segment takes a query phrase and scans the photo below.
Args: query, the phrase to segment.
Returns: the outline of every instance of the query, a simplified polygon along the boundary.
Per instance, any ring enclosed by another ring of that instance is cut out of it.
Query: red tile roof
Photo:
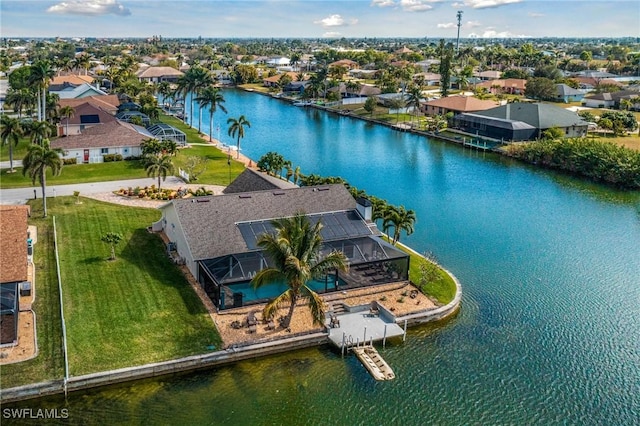
[[[430,106],[444,108],[448,110],[460,112],[468,112],[481,111],[497,107],[496,101],[485,100],[481,100],[471,96],[451,96],[426,102],[426,106]]]

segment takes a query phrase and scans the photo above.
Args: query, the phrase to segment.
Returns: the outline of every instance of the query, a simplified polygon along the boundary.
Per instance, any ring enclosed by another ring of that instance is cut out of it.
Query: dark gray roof
[[[299,212],[310,214],[356,210],[356,201],[342,184],[261,191],[248,193],[223,195],[174,200],[160,207],[163,211],[167,209],[175,209],[194,260],[202,260],[232,254],[250,251],[237,224],[242,222],[263,220],[291,216]]]
[[[608,92],[596,94],[585,97],[585,99],[596,100],[615,101],[619,101],[620,99],[637,97],[639,95],[637,92],[630,90],[622,90],[615,92]]]
[[[538,129],[548,129],[554,127],[587,126],[587,122],[583,120],[574,112],[553,105],[542,103],[508,103],[508,104],[475,113],[479,115],[510,120],[521,121],[531,125]]]
[[[296,187],[296,185],[288,181],[274,177],[264,173],[248,168],[247,168],[228,186],[223,191],[224,194],[229,194],[276,189],[287,189]]]
[[[469,113],[463,113],[455,116],[455,118],[459,120],[463,120],[470,123],[475,123],[488,124],[494,127],[499,128],[503,128],[516,130],[529,129],[535,129],[535,127],[531,125],[521,121],[503,119],[494,117],[488,117],[477,114]]]

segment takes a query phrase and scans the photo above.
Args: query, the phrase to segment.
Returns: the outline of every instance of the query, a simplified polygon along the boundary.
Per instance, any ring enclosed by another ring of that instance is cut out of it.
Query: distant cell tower
[[[460,31],[462,14],[463,14],[463,11],[458,11],[457,14],[457,28],[458,26],[457,33],[456,50],[456,54],[458,54],[459,48]]]

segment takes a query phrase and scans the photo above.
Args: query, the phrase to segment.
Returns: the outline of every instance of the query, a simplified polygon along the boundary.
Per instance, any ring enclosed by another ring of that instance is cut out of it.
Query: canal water
[[[376,383],[353,356],[344,357],[328,347],[303,350],[178,377],[152,380],[71,396],[66,403],[60,397],[22,403],[23,407],[68,407],[72,422],[91,424],[304,424],[333,425],[514,424],[631,425],[640,423],[640,193],[626,193],[556,173],[527,166],[490,153],[479,152],[314,109],[295,107],[280,100],[241,91],[225,90],[227,115],[217,112],[223,143],[235,143],[226,133],[226,119],[244,114],[251,124],[241,142],[243,153],[256,160],[267,151],[279,152],[305,173],[341,176],[360,189],[416,211],[417,220],[414,234],[400,238],[420,252],[430,252],[460,279],[464,292],[460,314],[442,323],[410,329],[405,343],[395,342],[380,352],[396,373],[395,381]],[[208,114],[204,112],[202,129],[208,131]]]

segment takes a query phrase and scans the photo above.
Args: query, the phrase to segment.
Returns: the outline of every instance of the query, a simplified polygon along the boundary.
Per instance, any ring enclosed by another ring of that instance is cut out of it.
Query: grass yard
[[[26,156],[28,148],[31,142],[29,137],[20,137],[19,141],[17,146],[13,146],[13,152],[14,168],[15,166],[15,160],[20,161]],[[0,161],[9,161],[9,144],[0,144]]]
[[[62,379],[64,375],[64,361],[62,349],[62,329],[60,315],[59,295],[56,275],[55,258],[53,247],[53,231],[51,218],[43,219],[37,215],[33,215],[28,224],[37,226],[37,242],[34,246],[34,258],[36,269],[35,291],[36,299],[33,308],[36,314],[38,355],[33,359],[15,364],[0,366],[0,388],[6,388],[58,379]],[[42,209],[40,200],[31,203],[34,209]]]
[[[184,169],[189,156],[200,156],[208,159],[206,170],[200,175],[196,181],[190,181],[191,184],[227,185],[241,173],[244,169],[244,165],[236,161],[232,157],[230,166],[228,162],[228,154],[221,151],[217,148],[213,146],[194,146],[187,148],[181,149],[174,161],[176,168],[180,167]]]
[[[456,284],[450,275],[443,269],[436,265],[438,278],[430,282],[422,289],[425,294],[432,297],[442,304],[447,304],[454,299],[456,292]],[[416,254],[401,243],[397,243],[396,247],[401,250],[410,255],[410,261],[409,280],[418,286],[421,280],[421,273],[420,266],[422,262],[426,262],[425,258]],[[389,239],[384,237],[387,242]]]
[[[51,176],[50,170],[47,171],[47,186],[61,185],[77,183],[86,183],[130,179],[143,178],[147,177],[141,161],[119,161],[117,162],[85,164],[65,165],[62,169],[61,174],[57,176]],[[5,189],[11,188],[28,187],[33,186],[32,180],[27,176],[22,176],[22,168],[18,168],[14,174],[8,173],[8,169],[4,169],[0,171],[0,188]],[[39,187],[37,179],[35,185]]]
[[[122,207],[83,198],[81,204],[75,204],[75,197],[59,197],[49,201],[50,216],[56,215],[58,230],[58,245],[60,250],[65,314],[67,325],[70,370],[72,375],[77,375],[177,358],[209,351],[210,344],[219,349],[221,340],[206,310],[178,268],[168,259],[165,248],[159,236],[149,233],[145,228],[160,217],[159,211],[152,209]],[[99,239],[108,231],[120,233],[124,238],[116,248],[117,260],[108,262],[110,247]]]

